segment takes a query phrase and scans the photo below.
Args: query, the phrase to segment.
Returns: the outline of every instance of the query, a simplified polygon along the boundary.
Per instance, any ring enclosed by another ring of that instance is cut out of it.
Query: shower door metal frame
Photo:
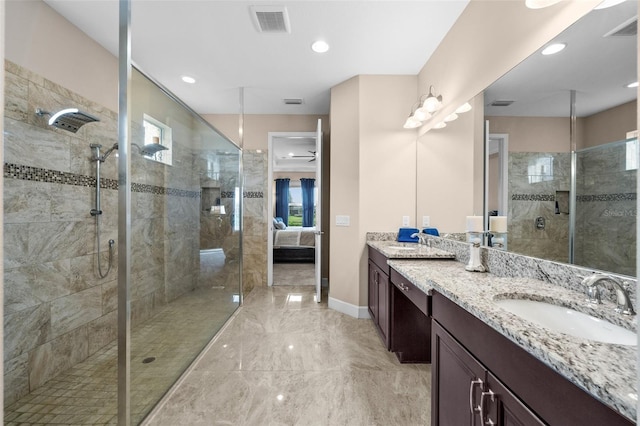
[[[130,173],[131,169],[130,148],[131,137],[130,130],[131,119],[130,115],[131,97],[131,71],[132,67],[131,54],[131,0],[119,0],[119,58],[118,129],[119,154],[118,161],[118,313],[118,397],[118,426],[129,426],[131,421],[131,389],[130,385],[131,369],[131,311],[130,307],[131,247],[131,194]]]

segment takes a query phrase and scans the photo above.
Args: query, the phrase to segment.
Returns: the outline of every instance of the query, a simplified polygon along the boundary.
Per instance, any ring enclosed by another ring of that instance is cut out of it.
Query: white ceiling
[[[279,137],[273,138],[273,171],[316,172],[317,161],[312,161],[316,148],[316,141],[315,137],[309,137],[294,136],[290,137]]]
[[[244,112],[250,114],[262,113],[281,114],[329,114],[330,88],[356,75],[363,74],[417,74],[465,7],[469,0],[381,1],[318,1],[296,0],[291,1],[143,0],[132,0],[132,59],[140,69],[170,90],[198,113],[236,113],[240,111],[239,87],[244,87]],[[117,55],[118,19],[118,2],[114,0],[45,0],[45,2],[112,53]],[[286,5],[291,27],[291,34],[266,34],[258,32],[252,20],[250,5]],[[332,48],[325,54],[314,53],[309,47],[317,39],[326,40]],[[303,104],[298,106],[284,105],[283,98],[304,98]],[[185,84],[179,79],[185,73],[198,79],[195,85]]]
[[[568,117],[570,112],[570,89],[576,90],[576,113],[578,117],[584,117],[636,99],[638,89],[628,89],[625,85],[637,80],[637,36],[604,37],[605,34],[637,15],[637,1],[627,1],[614,7],[592,11],[550,42],[563,42],[568,44],[563,51],[555,55],[543,56],[540,52],[536,52],[488,88],[485,92],[485,114],[491,116],[531,116]],[[489,104],[496,100],[511,100],[515,101],[510,107],[493,107]]]

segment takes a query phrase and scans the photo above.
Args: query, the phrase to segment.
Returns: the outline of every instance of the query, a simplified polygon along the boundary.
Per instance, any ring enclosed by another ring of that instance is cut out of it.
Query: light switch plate
[[[430,216],[423,216],[422,219],[422,227],[429,227],[430,225]]]
[[[350,226],[350,216],[346,215],[336,215],[336,226],[343,226],[347,227]]]
[[[402,225],[403,227],[407,227],[409,226],[410,218],[409,216],[403,216],[402,219]]]

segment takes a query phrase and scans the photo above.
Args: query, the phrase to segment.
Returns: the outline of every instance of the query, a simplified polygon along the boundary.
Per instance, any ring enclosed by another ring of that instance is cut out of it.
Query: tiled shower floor
[[[138,424],[198,354],[238,305],[233,303],[234,289],[230,288],[197,289],[183,296],[162,308],[156,315],[133,331],[131,341],[131,360],[132,419],[134,424]],[[117,424],[117,344],[113,342],[101,351],[5,408],[4,425],[17,425],[61,424],[68,425],[86,425]],[[141,361],[154,356],[154,361],[145,364]]]

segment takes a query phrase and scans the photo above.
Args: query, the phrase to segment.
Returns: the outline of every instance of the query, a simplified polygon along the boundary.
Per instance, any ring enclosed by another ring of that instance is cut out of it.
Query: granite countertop
[[[614,313],[615,304],[606,302],[595,308],[585,305],[585,294],[529,278],[513,278],[501,277],[488,273],[476,273],[465,271],[463,263],[446,261],[388,260],[389,265],[427,294],[434,290],[448,298],[527,351],[557,372],[598,399],[635,422],[638,393],[636,386],[636,347],[595,342],[548,330],[525,320],[500,308],[493,300],[503,298],[527,298],[554,303],[561,302],[565,306],[605,319],[632,330],[636,330],[636,316],[630,317]]]
[[[455,254],[441,249],[428,247],[423,244],[413,243],[406,243],[394,241],[367,241],[367,244],[379,251],[389,259],[455,259]]]

